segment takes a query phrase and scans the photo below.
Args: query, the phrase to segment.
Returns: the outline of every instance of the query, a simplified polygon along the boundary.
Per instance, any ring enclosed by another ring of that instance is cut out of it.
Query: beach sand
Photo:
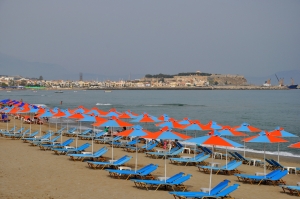
[[[19,140],[13,140],[9,138],[0,137],[0,155],[1,159],[0,168],[0,198],[10,199],[21,198],[54,199],[66,199],[70,198],[75,199],[88,198],[133,199],[174,198],[168,192],[162,189],[157,191],[148,191],[136,188],[131,180],[117,179],[110,178],[107,171],[90,169],[85,162],[71,161],[68,156],[60,155],[56,155],[51,151],[43,151]],[[281,187],[270,185],[253,185],[246,183],[238,182],[236,177],[232,175],[218,175],[212,174],[212,187],[224,179],[228,179],[232,182],[229,184],[240,183],[239,189],[230,195],[235,198],[240,199],[257,198],[255,199],[282,198],[294,198],[298,197],[283,193]],[[188,185],[188,191],[199,191],[201,187],[209,187],[209,175],[199,171],[195,166],[179,166],[171,164],[167,161],[167,176],[175,174],[181,171],[187,174],[192,174],[192,178],[183,184]],[[152,173],[156,176],[164,176],[164,160],[160,159],[154,159],[147,157],[142,153],[138,153],[138,168],[146,165],[150,163],[159,164],[159,168]],[[243,165],[238,168],[242,173],[253,174],[256,172],[263,172],[263,168],[255,166]],[[280,163],[286,166],[295,166],[300,167],[300,158],[295,158],[281,157]],[[300,175],[290,174],[283,178],[290,185],[296,185],[300,180]],[[116,159],[128,153],[118,148],[114,148],[114,157]],[[134,168],[135,160],[135,153],[129,153],[133,157],[126,166]],[[247,156],[262,159],[262,154],[255,154],[247,153]],[[111,147],[106,145],[110,149],[105,155],[109,160],[111,157]],[[94,144],[94,151],[104,146],[103,144]],[[225,160],[215,159],[212,161],[225,164]],[[0,123],[0,129],[6,129],[6,123]],[[32,125],[32,130],[37,130],[41,127],[37,125]],[[87,141],[79,140],[78,145],[92,141]],[[47,131],[49,126],[43,125],[42,130]],[[9,129],[13,124],[12,120],[9,124]],[[15,123],[19,126],[19,120]],[[24,127],[29,128],[28,123]],[[69,137],[63,137],[64,141]],[[89,149],[85,151],[91,151],[91,147]],[[182,154],[186,156],[190,154]],[[74,147],[75,141],[72,145]],[[267,170],[267,173],[271,171]]]

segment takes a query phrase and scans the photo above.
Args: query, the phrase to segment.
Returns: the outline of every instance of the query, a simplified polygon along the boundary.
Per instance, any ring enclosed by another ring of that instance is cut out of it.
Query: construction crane
[[[275,75],[278,81],[279,85],[279,86],[283,86],[284,82],[283,84],[283,78],[281,79],[280,80],[276,74]]]

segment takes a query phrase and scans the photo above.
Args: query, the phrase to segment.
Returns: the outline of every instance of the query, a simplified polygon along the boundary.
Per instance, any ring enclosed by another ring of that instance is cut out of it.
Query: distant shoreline
[[[95,88],[55,88],[35,89],[0,89],[0,91],[8,91],[33,90],[51,90],[55,91],[60,90],[62,91],[67,90],[117,90],[295,90],[293,89],[289,89],[286,87],[272,86],[268,87],[260,86],[209,86],[205,87],[125,87],[121,88],[117,87]]]

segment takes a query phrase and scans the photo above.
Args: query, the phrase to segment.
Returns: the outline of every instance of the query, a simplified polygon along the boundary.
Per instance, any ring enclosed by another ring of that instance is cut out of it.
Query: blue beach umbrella
[[[126,130],[124,131],[119,133],[118,136],[137,137],[144,136],[148,135],[148,132],[144,131],[142,127],[140,125],[136,125],[131,128],[132,129]],[[135,168],[135,172],[137,169],[137,162],[138,158],[137,151],[138,153],[137,146],[137,142],[136,145],[136,157]]]
[[[258,135],[246,138],[242,141],[248,142],[259,143],[263,143],[264,145],[264,173],[266,176],[266,171],[265,154],[265,144],[268,143],[275,143],[288,142],[288,141],[281,138],[270,135],[271,134],[265,131],[261,131]]]
[[[210,135],[194,138],[185,141],[201,145],[208,145],[212,146],[212,149],[214,146],[229,147],[242,147],[242,145],[238,143],[233,141],[226,138],[221,137],[218,133],[215,135]],[[212,172],[212,168],[210,174],[210,179],[209,190],[211,190]],[[212,161],[213,159],[213,154],[212,156]]]
[[[96,124],[96,126],[105,127],[111,127],[111,137],[113,137],[113,128],[116,127],[120,127],[118,128],[133,126],[133,125],[127,122],[125,122],[115,117],[111,117],[109,120],[105,121],[104,122],[100,124]],[[114,160],[113,147],[113,140],[112,143],[112,160]],[[93,125],[95,125],[94,123]]]
[[[232,128],[236,131],[245,132],[258,132],[262,131],[260,129],[250,125],[251,124],[249,124],[245,122],[243,123],[239,126],[234,127]],[[244,141],[244,157],[246,157],[245,150],[246,152],[246,146]]]
[[[270,135],[278,137],[299,137],[295,135],[284,130],[284,128],[280,127],[276,127],[275,130],[269,132]],[[280,156],[279,153],[280,143],[278,143],[278,161],[278,163],[280,158],[279,157]]]
[[[163,127],[160,131],[156,132],[153,133],[143,137],[146,138],[157,139],[166,140],[182,140],[190,138],[189,136],[173,131],[173,130],[166,127]],[[167,157],[165,155],[165,182],[166,180],[167,170],[167,166],[166,161]]]
[[[84,122],[96,122],[96,120],[95,116],[91,116],[89,115],[83,114],[84,118],[83,118],[77,121]],[[95,126],[93,126],[93,130],[92,143],[92,153],[94,152],[93,148],[94,149],[93,141],[95,133]]]

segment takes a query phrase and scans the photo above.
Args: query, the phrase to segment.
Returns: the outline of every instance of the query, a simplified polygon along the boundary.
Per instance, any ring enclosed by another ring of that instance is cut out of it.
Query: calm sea
[[[130,91],[124,90],[115,90],[109,93],[104,91],[78,90],[79,91],[67,90],[62,93],[46,90],[34,92],[32,90],[7,92],[2,90],[0,93],[0,99],[4,99],[8,98],[12,99],[21,100],[33,104],[43,104],[52,108],[57,107],[65,109],[78,107],[80,105],[91,108],[96,106],[105,111],[115,107],[119,112],[130,110],[139,114],[146,112],[157,117],[163,114],[167,114],[170,117],[180,120],[186,117],[199,120],[203,123],[207,123],[211,120],[215,121],[219,124],[233,126],[237,126],[245,122],[260,129],[269,131],[273,130],[278,126],[282,127],[287,131],[300,137],[300,89],[296,90],[215,90],[194,90],[186,91],[180,90],[176,91],[160,90],[151,91],[139,90]],[[300,141],[299,137],[296,138],[284,138],[290,142],[280,144],[281,155],[296,156],[300,157],[300,150],[286,147],[292,143]],[[263,148],[263,144],[251,143],[246,143],[247,150],[262,153]],[[277,144],[266,144],[267,153],[277,153]],[[153,131],[158,129],[152,124],[148,124],[146,128]],[[193,137],[195,133],[199,136],[203,135],[207,132],[194,132],[189,132]],[[236,137],[227,137],[241,143],[242,138]],[[86,123],[85,126],[90,127],[90,124]],[[248,133],[248,135],[255,135],[255,133]]]

